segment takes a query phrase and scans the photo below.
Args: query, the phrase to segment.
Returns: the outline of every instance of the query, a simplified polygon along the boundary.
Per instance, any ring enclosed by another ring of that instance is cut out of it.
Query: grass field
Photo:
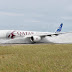
[[[49,45],[45,44],[44,45],[40,44],[42,45],[14,45],[4,46],[0,46],[0,72],[72,72],[72,44],[47,44]]]

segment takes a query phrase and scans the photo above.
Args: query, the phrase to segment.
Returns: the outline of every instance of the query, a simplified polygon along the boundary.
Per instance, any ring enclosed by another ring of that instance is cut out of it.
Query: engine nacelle
[[[29,39],[33,42],[39,42],[41,39],[41,37],[37,36],[33,36]]]

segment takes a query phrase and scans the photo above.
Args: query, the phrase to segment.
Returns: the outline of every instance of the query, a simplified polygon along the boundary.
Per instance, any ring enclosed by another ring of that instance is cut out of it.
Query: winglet
[[[63,24],[62,22],[58,28],[55,33],[57,33],[61,31],[63,26]]]

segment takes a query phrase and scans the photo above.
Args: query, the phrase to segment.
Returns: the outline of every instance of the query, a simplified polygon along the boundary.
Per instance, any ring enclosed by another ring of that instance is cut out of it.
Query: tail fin
[[[62,30],[63,24],[62,22],[56,31],[56,33],[60,32]]]

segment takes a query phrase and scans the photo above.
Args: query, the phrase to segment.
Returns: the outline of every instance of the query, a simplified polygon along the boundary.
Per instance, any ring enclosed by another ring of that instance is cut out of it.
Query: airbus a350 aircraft
[[[62,30],[63,23],[62,25],[62,22],[58,28],[55,33],[47,32],[40,32],[30,31],[26,31],[12,30],[0,30],[0,43],[36,43],[45,42],[49,42],[47,41],[46,41],[45,37],[48,37],[57,36],[64,33],[60,33],[61,29]]]

